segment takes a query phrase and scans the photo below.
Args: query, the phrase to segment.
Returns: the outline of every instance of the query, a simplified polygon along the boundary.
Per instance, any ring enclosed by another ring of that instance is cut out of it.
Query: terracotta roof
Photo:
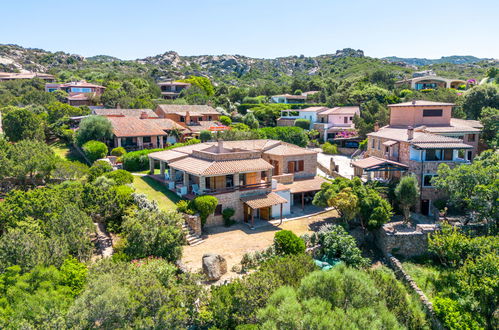
[[[208,176],[213,175],[218,175],[231,174],[243,172],[248,172],[268,170],[273,169],[273,166],[261,158],[224,161],[211,161],[194,157],[186,157],[186,158],[169,163],[169,166],[192,174]]]
[[[161,128],[166,131],[167,130],[178,129],[182,131],[187,130],[186,128],[178,124],[174,121],[170,119],[166,118],[152,118],[148,119],[141,119],[144,120],[148,120],[152,121]]]
[[[149,118],[157,118],[158,116],[153,110],[149,109],[95,109],[91,112],[96,115],[109,116],[123,115],[124,116],[138,117],[139,118],[143,112],[145,112]]]
[[[456,138],[433,134],[429,133],[419,132],[415,132],[414,137],[411,141],[413,143],[419,143],[440,142],[454,142],[459,143],[463,141],[461,140]]]
[[[188,129],[195,133],[198,133],[204,130],[217,130],[215,129],[209,129],[212,128],[217,128],[221,130],[231,129],[228,127],[223,125],[219,122],[215,121],[201,121],[197,123],[200,125],[187,125]]]
[[[154,120],[149,120],[141,119],[134,117],[106,117],[111,123],[113,127],[113,134],[117,137],[125,137],[148,136],[163,136],[167,135],[161,127],[154,123]]]
[[[59,84],[47,84],[46,87],[50,86],[51,87],[88,87],[101,88],[105,88],[105,87],[98,85],[90,83],[88,83],[85,81],[77,81],[79,82],[74,82]]]
[[[435,134],[427,133],[421,131],[422,129],[426,129],[426,127],[418,127],[414,129],[414,135],[412,140],[408,140],[407,127],[391,127],[387,126],[380,129],[376,132],[369,133],[366,135],[371,136],[385,138],[396,141],[411,142],[462,142],[461,140],[454,138]]]
[[[473,146],[465,144],[466,143],[415,143],[414,146],[420,149],[473,149]]]
[[[386,141],[382,144],[385,146],[391,146],[398,143],[397,141],[389,140],[391,141]]]
[[[390,104],[387,106],[392,107],[396,107],[415,106],[455,106],[455,104],[451,103],[436,102],[430,101],[421,100],[417,100],[415,101],[411,101],[402,103],[394,104]]]
[[[166,86],[170,85],[175,86],[188,86],[192,85],[190,83],[174,81],[169,81],[171,82],[160,82],[156,85],[162,86]]]
[[[389,160],[373,156],[371,156],[366,158],[354,161],[350,164],[354,167],[356,167],[364,169],[369,168],[375,166],[381,165],[386,163],[403,167],[408,168],[408,166],[404,164]]]
[[[360,107],[358,106],[345,106],[341,107],[337,107],[331,108],[326,111],[322,112],[321,115],[331,115],[338,114],[349,115],[360,114]]]
[[[317,152],[312,150],[307,149],[292,145],[282,144],[275,147],[265,151],[264,154],[272,155],[276,155],[291,156],[296,155],[313,154],[317,154]]]
[[[291,193],[298,193],[316,191],[320,191],[322,183],[329,181],[319,176],[315,176],[314,178],[304,179],[296,179],[291,183],[287,184],[283,184],[279,183],[276,190],[282,190],[289,189]]]
[[[165,113],[184,113],[188,111],[191,113],[214,114],[221,114],[212,107],[207,105],[188,105],[166,104],[161,104],[159,105],[158,105],[157,109],[159,109]]]
[[[263,195],[257,195],[253,196],[241,197],[241,201],[253,209],[258,209],[286,203],[288,202],[286,199],[273,192]]]
[[[154,159],[156,160],[160,160],[169,162],[177,160],[184,158],[188,156],[188,154],[176,151],[177,150],[164,150],[166,151],[162,151],[151,153],[150,152],[149,157]]]
[[[476,120],[468,120],[455,118],[451,118],[450,122],[451,126],[460,127],[467,126],[475,128],[483,128],[483,126],[480,121]]]
[[[472,127],[470,126],[440,126],[438,127],[427,127],[425,130],[432,133],[477,133],[481,131],[481,129]]]
[[[302,109],[285,109],[289,111],[308,112],[315,112],[322,113],[322,112],[327,110],[329,108],[325,107],[315,106],[317,107],[309,107]]]

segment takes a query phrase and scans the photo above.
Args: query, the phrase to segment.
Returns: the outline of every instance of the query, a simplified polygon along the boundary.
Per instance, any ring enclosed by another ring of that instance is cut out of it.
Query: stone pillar
[[[169,170],[169,172],[170,180],[175,181],[176,174],[176,170],[175,169],[170,167]]]
[[[159,146],[160,148],[164,148],[164,145],[163,136],[159,136],[158,139],[159,137]]]
[[[137,137],[137,144],[139,148],[143,148],[143,137]]]
[[[121,147],[121,138],[119,137],[115,138],[117,139],[117,147]]]
[[[164,161],[160,161],[160,173],[162,177],[163,178],[164,178],[165,170],[165,163]]]
[[[272,170],[267,170],[267,182],[272,182]]]
[[[184,171],[183,174],[183,185],[187,187],[188,187],[189,183],[189,175],[188,173]]]
[[[150,175],[154,174],[155,164],[155,160],[153,158],[149,158],[149,168],[150,166],[149,174],[152,174]]]
[[[206,177],[200,176],[199,177],[199,190],[202,195],[206,189]]]
[[[237,174],[233,174],[233,177],[234,187],[238,187],[240,184],[239,177],[239,173],[235,173]]]

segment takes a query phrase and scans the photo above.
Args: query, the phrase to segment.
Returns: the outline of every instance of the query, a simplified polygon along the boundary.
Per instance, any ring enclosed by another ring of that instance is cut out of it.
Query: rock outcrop
[[[225,259],[221,255],[217,254],[204,254],[202,260],[202,266],[204,274],[207,276],[208,280],[213,281],[219,280],[227,271],[227,263]]]

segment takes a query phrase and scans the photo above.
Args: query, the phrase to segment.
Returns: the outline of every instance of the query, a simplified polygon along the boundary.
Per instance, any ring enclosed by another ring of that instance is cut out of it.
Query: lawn
[[[61,141],[57,141],[51,144],[50,145],[51,149],[53,150],[55,154],[65,160],[72,161],[78,161],[84,163],[85,163],[85,161],[75,153],[71,151],[71,150],[67,144]]]
[[[436,296],[440,291],[448,289],[442,286],[446,282],[441,279],[448,273],[444,268],[433,265],[430,263],[426,263],[422,264],[410,262],[403,262],[403,267],[406,271],[413,279],[419,287],[426,294],[430,300]]]
[[[176,209],[176,204],[180,199],[176,194],[169,190],[163,185],[147,176],[134,176],[134,180],[133,185],[136,189],[136,192],[144,194],[151,200],[156,201],[162,210],[169,210]]]
[[[148,174],[149,174],[150,169],[149,171],[149,169],[146,170],[134,172],[131,173]],[[154,174],[160,174],[160,169],[155,169]]]

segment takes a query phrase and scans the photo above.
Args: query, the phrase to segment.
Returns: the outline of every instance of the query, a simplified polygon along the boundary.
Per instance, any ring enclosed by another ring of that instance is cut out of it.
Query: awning
[[[413,146],[419,149],[473,149],[473,146],[462,143],[415,143],[417,144],[413,144]]]
[[[385,146],[391,146],[398,143],[398,141],[388,140],[390,141],[386,141],[382,144]]]
[[[360,168],[367,172],[376,171],[408,171],[408,166],[404,164],[389,160],[376,157],[372,156],[370,157],[354,161],[350,164],[354,167]]]
[[[241,197],[241,201],[253,209],[258,209],[272,206],[289,202],[284,198],[275,193],[271,192],[271,193],[264,195],[260,195],[244,197]]]

